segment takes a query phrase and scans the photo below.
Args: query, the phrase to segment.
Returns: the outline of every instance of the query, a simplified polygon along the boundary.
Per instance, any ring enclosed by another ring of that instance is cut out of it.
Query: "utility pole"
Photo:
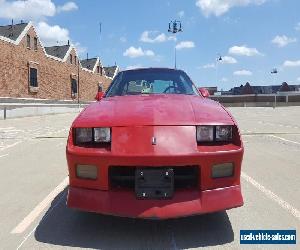
[[[175,20],[170,22],[169,21],[169,25],[168,32],[173,34],[175,35],[179,32],[180,32],[184,31],[182,29],[182,25],[180,21]],[[175,70],[177,67],[177,57],[176,53],[177,53],[176,49],[176,45],[175,44],[174,53],[174,62],[175,60],[174,66]]]
[[[102,23],[100,20],[99,25],[99,58],[101,55],[101,45],[102,31]]]
[[[78,60],[77,65],[77,79],[78,77],[77,82],[77,93],[78,97],[77,99],[78,105],[79,107],[80,101],[80,75],[79,77],[80,71],[80,59],[79,61],[78,56],[76,60]]]

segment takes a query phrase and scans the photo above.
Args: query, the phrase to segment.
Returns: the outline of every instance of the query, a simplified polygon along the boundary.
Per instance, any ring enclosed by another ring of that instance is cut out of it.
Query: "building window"
[[[102,77],[103,73],[103,67],[100,67],[100,74]]]
[[[76,97],[74,96],[78,93],[77,84],[77,80],[72,78],[71,81],[71,93],[72,97]]]
[[[97,73],[101,75],[102,77],[103,68],[99,66],[97,66]]]
[[[30,81],[29,83],[30,87],[38,87],[37,74],[37,69],[35,68],[29,68]]]
[[[76,57],[75,55],[74,60],[75,65],[77,65],[77,55]]]
[[[34,50],[37,50],[38,48],[38,42],[37,37],[34,37]]]
[[[27,48],[29,48],[30,50],[31,46],[31,40],[30,35],[27,35]]]
[[[70,62],[72,65],[73,62],[73,58],[71,53],[70,55]]]

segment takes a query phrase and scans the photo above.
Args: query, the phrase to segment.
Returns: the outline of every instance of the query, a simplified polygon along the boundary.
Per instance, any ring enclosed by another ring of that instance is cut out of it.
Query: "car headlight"
[[[96,143],[107,143],[111,142],[111,129],[109,128],[76,128],[74,129],[75,133],[75,139],[74,141],[75,145],[83,144]]]
[[[224,125],[220,126],[216,126],[216,141],[231,141],[232,139],[232,126]]]
[[[94,128],[94,141],[97,142],[110,142],[111,140],[111,135],[110,128]]]
[[[232,126],[230,125],[219,125],[215,126],[211,125],[203,125],[199,126],[196,126],[196,136],[197,142],[214,142],[212,141],[221,142],[227,142],[232,141]]]
[[[76,128],[75,131],[76,144],[87,143],[88,143],[93,141],[93,132],[92,128]]]
[[[197,136],[197,142],[210,142],[214,140],[214,127],[212,126],[197,126],[196,129],[197,133],[196,138]]]

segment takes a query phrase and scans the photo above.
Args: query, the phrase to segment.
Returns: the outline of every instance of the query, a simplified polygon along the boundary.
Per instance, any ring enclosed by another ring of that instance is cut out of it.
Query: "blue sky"
[[[133,0],[127,1],[121,0],[101,1],[103,0],[71,1],[40,0],[14,1],[0,0],[0,24],[8,24],[13,17],[16,23],[22,19],[26,21],[33,20],[39,32],[41,40],[47,45],[64,44],[69,38],[76,46],[84,59],[89,52],[89,57],[99,56],[105,65],[112,65],[116,63],[123,69],[134,67],[174,67],[174,48],[177,44],[177,65],[188,73],[198,86],[216,86],[224,90],[243,84],[247,81],[254,85],[267,85],[286,81],[290,84],[300,84],[300,0],[174,0],[170,1],[160,0]],[[176,19],[181,21],[184,31],[175,37],[167,32],[169,22]],[[275,66],[279,72],[275,76],[270,73]],[[223,60],[217,62],[218,53],[222,56]],[[99,27],[101,21],[102,31],[100,36]]]

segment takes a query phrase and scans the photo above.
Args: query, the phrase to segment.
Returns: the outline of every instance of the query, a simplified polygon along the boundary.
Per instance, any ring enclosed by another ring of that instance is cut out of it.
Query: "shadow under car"
[[[226,211],[210,214],[167,220],[147,220],[117,217],[77,211],[66,207],[67,188],[53,200],[50,207],[39,224],[35,232],[35,239],[40,242],[56,245],[63,246],[103,249],[181,249],[220,245],[232,242],[234,239],[234,235],[231,224]]]

